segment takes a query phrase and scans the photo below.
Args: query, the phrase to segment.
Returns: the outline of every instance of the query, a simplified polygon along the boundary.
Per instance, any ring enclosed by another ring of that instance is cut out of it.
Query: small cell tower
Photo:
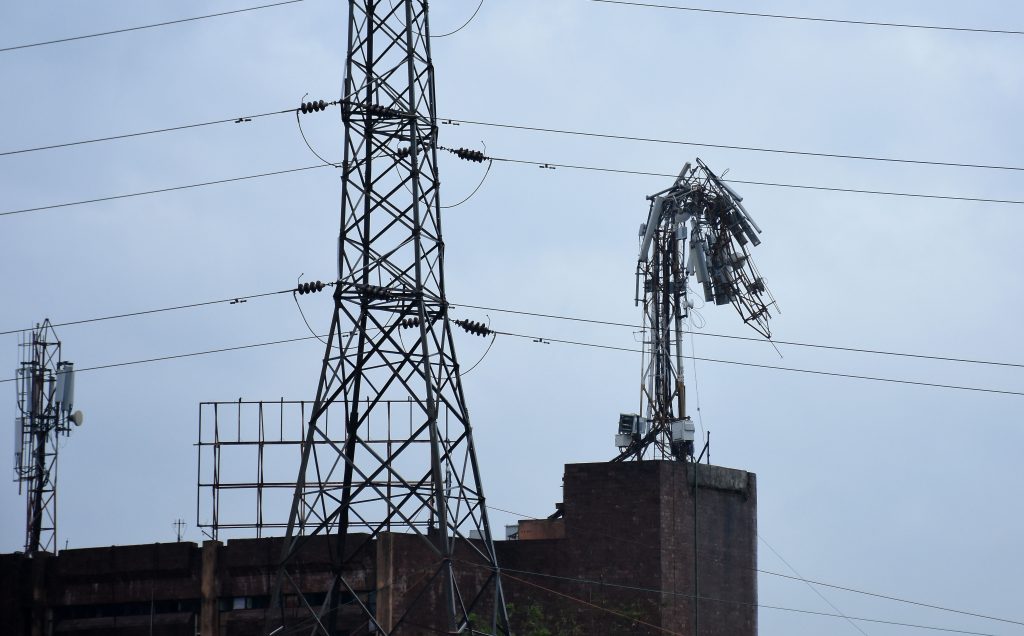
[[[615,442],[621,453],[613,461],[652,458],[692,459],[694,447],[694,426],[687,413],[683,369],[685,324],[693,305],[688,284],[691,276],[696,279],[704,300],[718,305],[733,304],[745,322],[766,338],[770,338],[770,309],[777,306],[751,258],[750,247],[758,245],[761,230],[742,204],[742,198],[697,158],[696,167],[687,162],[671,187],[647,197],[651,202],[647,223],[641,225],[635,303],[643,306],[645,339],[641,403],[643,414],[621,414]]]
[[[25,551],[29,556],[41,552],[57,552],[57,460],[60,436],[70,434],[71,425],[80,426],[84,418],[80,411],[72,413],[74,398],[74,374],[72,362],[61,361],[61,344],[49,321],[45,321],[33,330],[23,332],[20,344],[20,363],[16,371],[18,413],[15,419],[14,478],[19,487],[19,494],[24,490],[27,496],[27,509]]]

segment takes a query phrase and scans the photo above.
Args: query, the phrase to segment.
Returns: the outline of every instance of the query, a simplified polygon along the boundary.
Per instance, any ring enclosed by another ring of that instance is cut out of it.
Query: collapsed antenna
[[[613,460],[642,459],[651,448],[655,457],[693,458],[694,426],[687,414],[683,376],[683,324],[694,304],[689,297],[689,278],[694,276],[704,300],[719,305],[733,304],[745,323],[766,338],[770,338],[770,310],[777,305],[752,259],[749,248],[760,244],[761,229],[742,204],[743,198],[697,158],[696,166],[686,163],[672,186],[648,197],[651,202],[647,220],[640,228],[635,303],[644,307],[645,352],[641,402],[643,414],[621,414],[615,442],[621,453]]]

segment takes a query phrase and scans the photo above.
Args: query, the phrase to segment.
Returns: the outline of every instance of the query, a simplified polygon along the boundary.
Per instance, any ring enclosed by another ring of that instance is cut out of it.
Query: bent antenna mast
[[[688,282],[694,277],[704,300],[719,305],[732,304],[746,323],[763,336],[770,339],[769,319],[771,307],[778,307],[751,258],[750,247],[760,244],[760,228],[742,204],[743,199],[697,158],[695,167],[687,162],[672,186],[648,197],[651,202],[647,222],[641,226],[635,303],[643,306],[645,335],[642,395],[643,414],[621,414],[615,444],[621,451],[614,461],[652,457],[693,458],[694,426],[687,413],[683,366],[683,328],[693,306]]]

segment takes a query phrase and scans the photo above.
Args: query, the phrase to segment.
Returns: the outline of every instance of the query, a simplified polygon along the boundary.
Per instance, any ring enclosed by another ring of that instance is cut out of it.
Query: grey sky
[[[1023,37],[765,20],[605,5],[579,0],[488,0],[468,28],[434,43],[439,114],[448,117],[749,146],[1024,166],[1021,124]],[[806,577],[1021,620],[1022,519],[1019,484],[1024,398],[887,384],[700,363],[686,371],[717,463],[758,473],[760,534]],[[1019,273],[1023,207],[737,186],[765,233],[754,257],[784,311],[773,323],[779,339],[1024,363],[1019,330],[1024,284]],[[290,287],[298,276],[333,278],[340,189],[337,173],[317,171],[85,206],[0,217],[0,330],[250,293]],[[0,54],[0,151],[287,108],[302,98],[337,99],[344,55],[346,10],[341,2],[309,0],[300,4],[157,29]],[[76,397],[87,423],[65,443],[60,462],[60,543],[75,547],[174,540],[174,519],[188,520],[187,538],[195,541],[195,448],[199,400],[312,398],[322,355],[320,343],[308,342],[79,375]],[[646,213],[645,195],[664,188],[667,180],[497,163],[476,197],[444,214],[450,301],[632,322],[636,232]],[[637,355],[501,337],[465,383],[489,502],[511,510],[546,516],[559,498],[563,463],[609,458],[617,414],[638,408],[639,362]],[[0,211],[316,164],[289,115],[256,121],[0,158]],[[586,139],[464,125],[440,128],[445,146],[486,147],[493,156],[672,173],[696,156],[735,179],[1024,200],[1021,172],[903,165]],[[67,358],[85,366],[308,335],[290,297],[59,329]],[[724,340],[696,336],[698,356],[959,385],[1024,391],[1024,370],[796,349]],[[0,47],[243,7],[244,3],[105,1],[101,3],[8,3],[0,11]],[[736,2],[722,8],[871,20],[1024,29],[1024,5],[1013,2]],[[1002,634],[1023,629],[824,590],[846,614]],[[495,329],[634,347],[631,330],[489,314]],[[843,621],[763,610],[761,633],[858,633]],[[801,583],[761,576],[760,597],[764,604],[832,611]],[[24,502],[10,482],[0,490],[0,552],[22,548]],[[321,155],[338,158],[342,131],[336,109],[303,119],[307,136]],[[475,188],[484,168],[447,158],[441,165],[444,201],[455,203]],[[445,33],[465,21],[476,1],[433,2],[432,29]],[[731,307],[699,308],[710,332],[749,335]],[[331,307],[326,294],[302,299],[313,326],[326,331]],[[481,357],[487,342],[466,334],[456,344],[464,367]],[[0,339],[12,373],[18,356],[15,336]],[[769,550],[761,549],[761,568],[788,572]],[[14,387],[8,383],[0,412],[15,417]],[[865,623],[871,636],[917,631]],[[0,457],[9,462],[11,435],[0,435]],[[486,321],[486,312],[459,310],[457,316]],[[493,513],[496,533],[512,516]]]

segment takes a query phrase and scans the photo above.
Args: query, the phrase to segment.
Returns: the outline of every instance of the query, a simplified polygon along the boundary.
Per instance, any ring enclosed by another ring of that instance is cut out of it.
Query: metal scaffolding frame
[[[286,496],[289,504],[295,487],[294,475],[300,463],[308,418],[314,402],[293,400],[201,402],[199,406],[199,422],[197,442],[197,478],[196,525],[211,540],[273,536],[288,526],[288,508],[276,505]],[[384,401],[375,412],[376,419],[366,423],[367,443],[393,449],[397,439],[408,438],[415,428],[416,403],[409,399],[402,401]],[[324,415],[324,429],[331,432],[331,440],[321,439],[314,442],[323,452],[332,444],[342,444],[344,440],[343,404],[335,403]],[[443,408],[439,418],[443,423],[443,439],[446,446],[450,445],[448,412]],[[375,483],[389,493],[401,486],[400,482],[393,480]],[[339,480],[323,483],[324,488],[340,489],[343,485]],[[331,428],[329,415],[334,411],[336,424]],[[412,443],[425,444],[429,440],[419,440]]]

